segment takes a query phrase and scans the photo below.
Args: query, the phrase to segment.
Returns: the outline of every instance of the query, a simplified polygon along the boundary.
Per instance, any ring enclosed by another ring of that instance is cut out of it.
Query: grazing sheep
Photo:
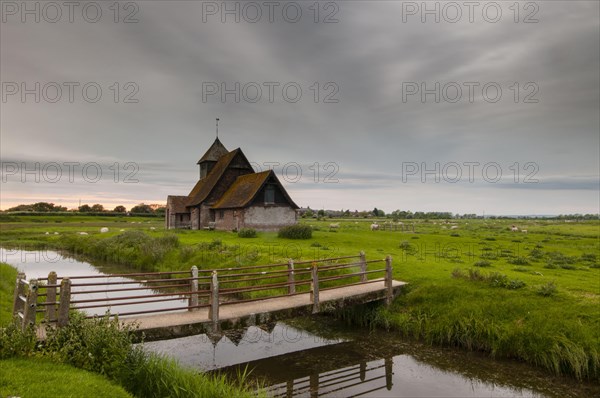
[[[524,233],[528,233],[528,231],[524,229],[522,229],[521,232]]]
[[[156,230],[156,228],[154,227],[150,227],[150,230]]]
[[[376,223],[372,223],[370,227],[372,231],[379,230],[380,226]]]
[[[124,232],[126,230],[124,229],[120,229],[120,232]]]
[[[450,229],[452,230],[455,230],[459,228],[458,226],[454,225],[453,227],[452,225]]]
[[[331,223],[329,226],[330,229],[336,229],[340,228],[340,224],[338,223]]]
[[[514,225],[511,226],[511,231],[514,232],[515,232],[519,231],[519,228]]]
[[[86,232],[80,232],[77,234],[82,235],[88,235],[88,233]]]
[[[109,229],[107,227],[103,227],[100,229],[100,233],[105,233],[109,232]]]

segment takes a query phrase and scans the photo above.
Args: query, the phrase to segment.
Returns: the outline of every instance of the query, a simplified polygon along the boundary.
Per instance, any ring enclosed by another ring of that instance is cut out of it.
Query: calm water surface
[[[27,280],[47,277],[50,272],[55,271],[59,277],[66,276],[72,277],[92,275],[101,276],[111,273],[126,273],[137,272],[124,267],[105,264],[93,265],[88,262],[53,251],[42,250],[34,251],[0,248],[0,260],[14,266],[20,271],[25,273]],[[145,303],[125,305],[116,305],[115,301],[102,301],[91,303],[82,303],[81,306],[88,305],[102,305],[97,308],[90,308],[83,310],[89,315],[103,315],[108,311],[122,313],[155,309],[187,306],[187,300],[183,299],[178,296],[166,296],[161,298],[173,300],[155,303]],[[147,286],[140,281],[129,278],[104,278],[100,277],[91,279],[73,279],[73,292],[81,292],[104,289],[133,288],[143,288]],[[81,293],[72,295],[72,300],[87,300],[102,299],[132,296],[130,295],[142,296],[156,294],[156,290],[149,288],[126,292]],[[76,286],[77,283],[110,282],[135,282],[127,285],[95,286]],[[151,299],[149,298],[126,300],[134,303]]]
[[[176,358],[180,363],[201,370],[228,374],[234,377],[245,369],[251,370],[250,378],[262,384],[272,396],[285,397],[547,397],[589,397],[600,396],[600,386],[581,384],[566,378],[554,378],[527,365],[510,361],[496,361],[479,354],[467,353],[462,351],[430,347],[401,339],[391,333],[348,329],[325,317],[315,317],[260,327],[253,326],[244,331],[229,332],[222,336],[202,335],[145,344],[146,349]]]

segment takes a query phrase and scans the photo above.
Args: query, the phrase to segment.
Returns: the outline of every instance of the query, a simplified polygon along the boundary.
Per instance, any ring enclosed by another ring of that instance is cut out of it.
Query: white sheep
[[[453,227],[452,225],[450,229],[452,230],[455,230],[459,228],[458,226],[454,225]]]
[[[88,233],[86,232],[80,232],[77,234],[82,235],[88,235]]]
[[[372,231],[379,230],[380,226],[376,223],[372,223],[370,227]]]
[[[103,227],[100,229],[100,233],[105,233],[109,232],[109,229],[107,227]]]
[[[329,226],[330,229],[338,229],[340,228],[340,224],[338,223],[331,223]]]

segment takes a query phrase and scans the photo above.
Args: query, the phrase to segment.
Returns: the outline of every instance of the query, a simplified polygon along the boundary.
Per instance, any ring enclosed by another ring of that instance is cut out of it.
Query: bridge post
[[[190,287],[191,293],[188,302],[188,306],[194,308],[188,308],[188,311],[195,311],[199,309],[198,307],[198,270],[197,266],[191,266],[191,276]]]
[[[63,278],[61,282],[59,304],[57,325],[60,327],[67,326],[69,322],[69,314],[71,294],[71,282],[69,278]]]
[[[360,272],[363,272],[360,276],[360,281],[363,282],[367,282],[367,277],[366,273],[365,273],[367,269],[366,258],[364,251],[359,252],[360,260]]]
[[[215,270],[212,274],[210,289],[209,305],[209,318],[213,324],[214,330],[217,330],[218,326],[219,318],[219,287],[217,271]]]
[[[361,361],[359,367],[359,377],[361,382],[364,382],[366,378],[367,364],[365,361]]]
[[[385,280],[384,284],[386,288],[386,294],[385,303],[388,307],[392,303],[393,297],[393,288],[392,279],[393,281],[392,272],[392,258],[389,254],[385,259],[386,263],[386,269]]]
[[[14,292],[13,311],[13,316],[16,316],[19,312],[23,310],[23,303],[22,298],[25,294],[23,281],[26,277],[25,273],[19,272],[16,278],[15,288]]]
[[[296,293],[295,286],[294,264],[293,259],[289,259],[288,262],[288,294],[292,294]]]
[[[319,373],[312,373],[309,378],[310,394],[310,398],[318,398],[319,394]]]
[[[313,304],[313,313],[317,313],[320,309],[319,300],[319,290],[318,271],[318,267],[316,263],[313,263],[311,270],[312,278],[311,284],[310,299]]]
[[[22,330],[26,329],[30,325],[35,325],[36,317],[37,302],[38,290],[38,283],[37,279],[31,279],[29,283],[29,290],[27,296],[27,300],[23,311],[23,315]]]
[[[48,304],[46,307],[46,321],[50,322],[56,320],[56,306],[57,288],[53,286],[48,286],[46,289],[46,303]],[[57,274],[54,270],[48,274],[48,285],[57,285]]]
[[[392,356],[384,358],[385,377],[386,381],[386,390],[391,391],[393,387],[393,358]]]

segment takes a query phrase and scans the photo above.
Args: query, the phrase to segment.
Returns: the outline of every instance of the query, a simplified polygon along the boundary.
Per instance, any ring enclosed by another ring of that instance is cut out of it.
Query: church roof
[[[175,213],[185,213],[187,212],[186,205],[188,200],[188,196],[181,196],[169,195],[167,198],[167,202],[171,204],[172,208]]]
[[[273,170],[268,170],[263,172],[244,175],[237,178],[236,180],[212,208],[215,209],[240,208],[245,207],[250,204],[264,185],[270,180],[278,185],[286,199],[293,208],[299,208],[291,199],[277,178]]]
[[[195,206],[206,200],[206,199],[217,184],[229,166],[238,154],[242,156],[245,162],[249,164],[240,148],[236,149],[220,157],[217,162],[208,175],[204,178],[198,181],[188,196],[189,200],[186,206]]]
[[[214,208],[238,208],[243,207],[251,201],[269,178],[271,174],[272,170],[250,174],[238,177],[235,181],[213,207]]]
[[[200,164],[203,162],[208,161],[212,161],[217,162],[221,157],[225,155],[229,152],[220,141],[218,137],[217,137],[211,146],[196,164]]]

